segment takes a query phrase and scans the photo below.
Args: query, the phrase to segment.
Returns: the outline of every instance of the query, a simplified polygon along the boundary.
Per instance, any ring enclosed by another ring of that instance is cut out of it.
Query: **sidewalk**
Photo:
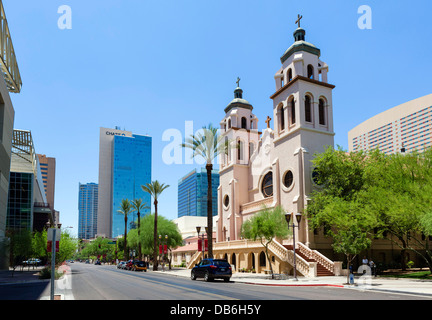
[[[387,292],[420,295],[425,297],[432,298],[432,280],[407,279],[380,277],[372,277],[368,279],[356,277],[354,285],[347,285],[347,276],[322,277],[312,278],[298,277],[298,281],[291,277],[283,280],[279,280],[271,279],[271,275],[247,273],[234,273],[231,279],[234,282],[255,285],[284,286],[325,286],[351,289],[358,290],[366,290],[383,291]],[[190,277],[190,270],[183,268],[173,268],[172,270],[158,271],[156,272],[181,277]]]
[[[18,267],[14,272],[11,270],[0,270],[0,285],[17,284],[22,283],[45,282],[49,282],[49,279],[39,279],[39,272],[45,267],[39,266],[34,268],[31,266],[30,268],[26,267],[22,271]]]

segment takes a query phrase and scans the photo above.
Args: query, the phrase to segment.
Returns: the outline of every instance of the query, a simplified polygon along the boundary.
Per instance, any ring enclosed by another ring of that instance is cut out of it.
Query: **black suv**
[[[230,264],[226,260],[216,259],[212,259],[208,258],[203,260],[199,263],[195,265],[195,266],[191,271],[191,279],[195,280],[198,278],[204,278],[205,281],[210,281],[217,278],[220,278],[227,282],[229,281],[232,275],[232,270]]]

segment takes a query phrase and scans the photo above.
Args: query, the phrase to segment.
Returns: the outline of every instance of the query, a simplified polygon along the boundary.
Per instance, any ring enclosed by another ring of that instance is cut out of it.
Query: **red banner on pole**
[[[47,250],[48,252],[52,252],[52,241],[48,240],[47,245]],[[56,241],[56,252],[59,252],[59,241]]]
[[[202,248],[202,239],[199,239],[198,242],[198,251],[203,251]],[[209,240],[205,239],[204,244],[204,251],[208,251],[208,241]]]
[[[159,253],[160,255],[165,254],[167,254],[167,245],[159,245]]]

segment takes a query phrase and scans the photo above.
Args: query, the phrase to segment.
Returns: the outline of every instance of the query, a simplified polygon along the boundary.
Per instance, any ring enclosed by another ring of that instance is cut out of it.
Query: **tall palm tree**
[[[142,202],[144,201],[141,199],[134,199],[131,204],[133,210],[137,212],[138,220],[138,259],[141,260],[142,260],[142,256],[140,232],[140,217],[141,211],[146,209],[150,209],[150,207],[148,207],[146,202]]]
[[[127,199],[123,199],[121,203],[120,210],[117,212],[124,215],[125,226],[124,239],[124,260],[126,260],[128,259],[127,248],[127,224],[128,216],[130,213],[132,209],[132,207],[130,201]]]
[[[143,190],[151,195],[154,199],[155,212],[154,225],[154,242],[153,263],[153,270],[156,271],[158,267],[157,262],[157,241],[158,237],[157,232],[157,216],[158,210],[157,212],[158,199],[160,195],[165,189],[169,187],[169,185],[161,184],[156,180],[143,186],[141,186]]]
[[[228,150],[231,143],[218,133],[218,129],[209,124],[208,127],[203,127],[202,131],[185,139],[185,142],[180,146],[193,150],[192,157],[201,156],[206,162],[206,166],[208,186],[207,195],[207,224],[208,254],[209,257],[213,257],[213,247],[212,243],[213,225],[212,200],[212,183],[211,179],[214,161],[219,155],[228,153]]]

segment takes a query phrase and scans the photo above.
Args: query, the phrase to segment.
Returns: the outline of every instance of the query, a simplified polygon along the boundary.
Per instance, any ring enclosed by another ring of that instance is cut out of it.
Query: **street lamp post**
[[[196,228],[198,236],[197,239],[197,250],[199,249],[199,245],[198,247],[199,243],[200,233],[201,228],[202,227],[198,226]]]
[[[288,228],[290,228],[290,226],[293,230],[293,242],[294,262],[294,278],[297,282],[298,278],[297,280],[296,260],[296,253],[295,234],[295,230],[296,226],[298,229],[300,226],[301,219],[302,217],[300,213],[295,214],[295,215],[297,222],[297,227],[295,224],[293,218],[292,225],[290,225],[291,215],[293,214],[289,213],[286,213],[285,216],[286,222],[287,220]]]
[[[202,251],[201,249],[202,253],[202,259],[204,259],[205,249],[205,234],[207,234],[208,228],[209,227],[205,227],[205,233],[202,234]],[[198,243],[200,239],[200,234],[201,228],[202,227],[198,226],[196,228],[198,236]]]
[[[168,235],[165,235],[164,240],[165,238],[165,242],[162,239],[162,235],[159,235],[159,238],[162,251],[161,253],[162,265],[162,271],[164,271],[164,264],[165,256],[164,243],[166,242],[167,244],[168,240]]]

